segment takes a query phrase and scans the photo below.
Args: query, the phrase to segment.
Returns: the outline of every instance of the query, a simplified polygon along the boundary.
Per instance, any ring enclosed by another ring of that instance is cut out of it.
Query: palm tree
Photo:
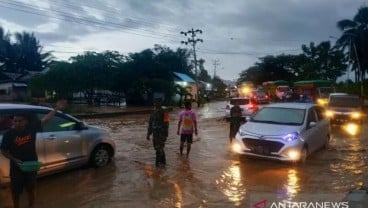
[[[17,54],[16,59],[17,71],[15,72],[21,73],[25,73],[29,71],[42,71],[48,67],[51,62],[53,58],[50,52],[43,52],[42,46],[40,46],[39,42],[36,38],[33,33],[28,33],[25,32],[21,33],[16,33],[15,38],[16,42],[13,46],[15,50],[15,54]]]
[[[11,57],[12,53],[12,47],[10,41],[10,35],[9,33],[5,33],[4,29],[1,26],[0,29],[0,67],[1,71],[6,71],[11,70],[14,65],[13,62],[14,61]]]
[[[345,19],[341,20],[337,22],[337,27],[343,32],[340,38],[337,40],[336,45],[346,51],[347,48],[348,52],[348,56],[352,62],[353,69],[352,70],[356,71],[357,79],[361,81],[361,95],[364,95],[363,88],[363,83],[365,79],[365,75],[368,70],[368,6],[364,6],[358,9],[358,13],[354,16],[353,20]]]

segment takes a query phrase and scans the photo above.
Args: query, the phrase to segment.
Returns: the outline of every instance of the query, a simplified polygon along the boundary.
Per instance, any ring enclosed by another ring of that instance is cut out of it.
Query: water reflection
[[[297,174],[298,173],[296,169],[289,169],[287,175],[287,180],[284,186],[286,193],[287,200],[291,201],[293,199],[296,197],[300,190],[300,186],[299,181],[300,181]]]
[[[246,189],[242,182],[241,177],[241,173],[239,165],[239,163],[233,162],[223,173],[220,177],[220,178],[216,180],[216,183],[219,188],[228,198],[231,201],[237,206],[239,206],[244,199],[246,193]]]
[[[266,161],[250,161],[242,162],[232,161],[229,167],[223,171],[219,178],[216,180],[216,184],[220,191],[227,197],[229,201],[233,202],[236,207],[243,204],[253,196],[257,197],[256,193],[259,195],[263,193],[274,194],[274,196],[281,200],[286,200],[291,201],[297,197],[301,190],[301,171],[296,167],[275,162]]]

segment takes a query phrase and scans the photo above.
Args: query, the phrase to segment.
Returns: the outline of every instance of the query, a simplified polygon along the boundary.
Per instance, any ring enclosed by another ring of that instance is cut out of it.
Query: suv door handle
[[[46,138],[49,140],[53,140],[56,139],[56,136],[54,135],[50,135]]]

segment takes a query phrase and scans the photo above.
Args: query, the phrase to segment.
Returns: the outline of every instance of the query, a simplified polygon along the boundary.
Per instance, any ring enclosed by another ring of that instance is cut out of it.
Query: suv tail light
[[[257,108],[256,104],[252,103],[250,103],[248,107],[249,110],[253,110],[257,109]]]

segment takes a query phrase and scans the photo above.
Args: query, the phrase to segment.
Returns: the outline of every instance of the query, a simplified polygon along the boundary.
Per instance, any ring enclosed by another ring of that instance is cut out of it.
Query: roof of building
[[[195,83],[195,80],[194,80],[186,74],[175,72],[173,72],[175,76],[179,79],[180,79],[180,81],[190,82],[191,83]]]

